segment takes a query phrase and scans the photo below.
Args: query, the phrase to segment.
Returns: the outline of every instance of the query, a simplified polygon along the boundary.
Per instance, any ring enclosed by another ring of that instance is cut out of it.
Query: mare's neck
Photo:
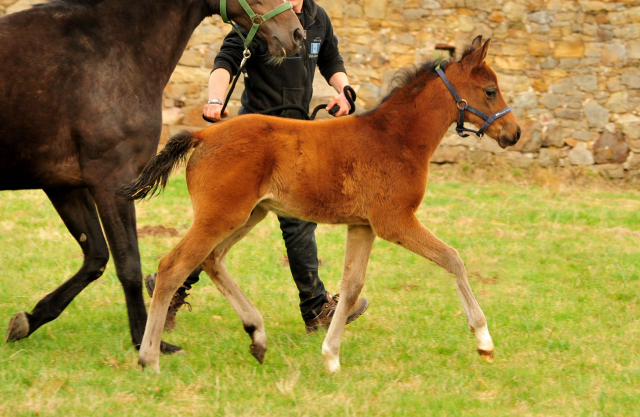
[[[102,19],[101,23],[112,27],[111,39],[121,44],[113,46],[129,51],[138,62],[141,72],[155,76],[164,88],[184,51],[191,36],[196,28],[202,21],[206,17],[219,12],[219,1],[189,0],[109,0],[99,4],[96,8]]]
[[[429,160],[441,142],[447,130],[457,120],[457,113],[455,101],[440,78],[436,76],[436,78],[428,80],[423,88],[409,100],[409,94],[398,92],[391,97],[375,111],[367,116],[374,125],[385,131],[385,140],[398,140],[403,146],[411,149],[411,153],[428,163]]]

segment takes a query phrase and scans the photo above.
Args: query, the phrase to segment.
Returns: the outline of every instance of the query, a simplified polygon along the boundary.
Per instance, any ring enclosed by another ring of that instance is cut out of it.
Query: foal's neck
[[[420,91],[412,95],[406,93],[398,92],[379,107],[376,111],[365,117],[370,117],[373,125],[385,130],[385,140],[397,140],[405,147],[411,148],[411,152],[415,155],[422,154],[427,163],[441,142],[447,130],[456,121],[455,101],[439,78],[429,78]]]

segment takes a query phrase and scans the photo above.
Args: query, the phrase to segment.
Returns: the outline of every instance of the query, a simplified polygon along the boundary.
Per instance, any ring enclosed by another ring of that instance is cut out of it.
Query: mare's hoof
[[[266,348],[252,344],[250,346],[250,351],[251,353],[261,365],[263,363],[266,351]]]
[[[494,363],[493,362],[494,351],[488,351],[480,349],[477,349],[478,352],[481,357],[485,360],[490,363]]]
[[[5,340],[6,343],[16,341],[25,338],[29,335],[29,323],[27,313],[23,311],[16,314],[10,321]]]
[[[167,343],[162,341],[161,344],[160,349],[161,353],[166,354],[186,354],[186,353],[181,347]]]

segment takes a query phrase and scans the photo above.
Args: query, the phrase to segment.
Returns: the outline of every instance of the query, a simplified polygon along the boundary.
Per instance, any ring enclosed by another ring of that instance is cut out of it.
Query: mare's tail
[[[147,165],[135,181],[128,185],[120,187],[116,193],[121,196],[134,200],[138,200],[152,197],[165,187],[171,172],[179,165],[185,162],[188,152],[198,144],[200,139],[192,133],[187,131],[183,131],[170,139],[165,146]]]

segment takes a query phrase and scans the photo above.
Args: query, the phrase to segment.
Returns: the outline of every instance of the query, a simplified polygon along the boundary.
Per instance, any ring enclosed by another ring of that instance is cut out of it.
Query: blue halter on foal
[[[438,64],[436,71],[451,93],[456,101],[459,112],[458,123],[457,121],[456,132],[462,137],[468,137],[469,135],[463,132],[469,132],[474,133],[479,137],[483,137],[486,130],[494,121],[512,111],[509,106],[502,110],[490,116],[479,110],[467,104],[467,101],[461,98],[453,86],[446,77],[444,72]],[[485,120],[485,122],[478,131],[464,128],[464,115],[465,109]]]

